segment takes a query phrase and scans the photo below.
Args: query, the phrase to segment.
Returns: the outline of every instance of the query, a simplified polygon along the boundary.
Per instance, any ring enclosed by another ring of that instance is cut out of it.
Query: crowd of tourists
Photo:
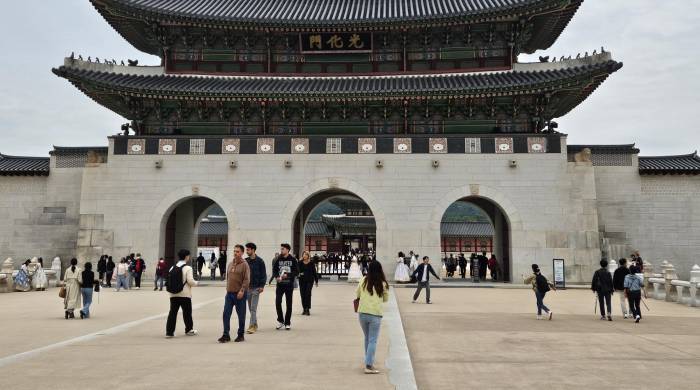
[[[487,252],[483,251],[479,254],[472,252],[468,260],[463,253],[459,253],[456,257],[453,253],[441,260],[446,271],[447,277],[454,278],[457,271],[459,270],[459,277],[466,280],[467,270],[468,268],[470,276],[473,280],[483,281],[487,280],[487,271],[491,281],[498,281],[503,278],[500,264],[494,253],[488,258]]]

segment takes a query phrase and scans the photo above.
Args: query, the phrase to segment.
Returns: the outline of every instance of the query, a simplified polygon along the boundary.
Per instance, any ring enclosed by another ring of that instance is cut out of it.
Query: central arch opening
[[[347,276],[353,256],[363,265],[374,256],[376,249],[376,222],[374,214],[366,202],[356,195],[348,191],[335,189],[318,192],[305,200],[296,212],[293,222],[293,252],[300,256],[306,250],[317,264],[317,271],[323,276],[332,276],[343,277]]]
[[[212,199],[205,197],[189,197],[181,200],[173,205],[164,217],[165,221],[163,235],[162,245],[159,252],[169,264],[174,264],[177,260],[177,252],[181,249],[187,249],[191,251],[192,264],[198,277],[206,277],[211,278],[220,277],[221,270],[225,265],[228,242],[228,220],[222,208]],[[197,261],[200,254],[205,261]]]
[[[442,259],[447,272],[448,278],[487,281],[511,282],[511,275],[510,225],[506,215],[497,204],[488,199],[476,196],[470,196],[456,200],[447,208],[442,217],[440,227]]]

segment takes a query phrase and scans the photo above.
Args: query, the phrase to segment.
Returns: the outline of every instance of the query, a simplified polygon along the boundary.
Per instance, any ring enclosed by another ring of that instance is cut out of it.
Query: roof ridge
[[[666,155],[646,156],[639,156],[640,159],[649,159],[680,158],[689,157],[694,158],[698,158],[697,151],[688,154],[672,155]]]
[[[0,159],[28,159],[41,160],[45,159],[47,160],[51,158],[47,156],[20,156],[8,155],[1,153],[0,154]]]

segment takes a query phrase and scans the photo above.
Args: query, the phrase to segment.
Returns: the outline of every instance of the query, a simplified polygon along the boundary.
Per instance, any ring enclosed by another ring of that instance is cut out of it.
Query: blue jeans
[[[156,276],[156,279],[154,283],[154,287],[158,288],[159,287],[161,291],[162,290],[165,282],[165,277],[161,276]]]
[[[365,366],[373,366],[376,349],[376,346],[380,329],[382,317],[364,313],[359,313],[359,321],[364,334],[365,362]]]
[[[80,311],[88,318],[90,317],[90,308],[92,301],[93,293],[93,289],[91,288],[81,288],[81,294],[83,303],[83,307]]]
[[[128,278],[127,275],[117,275],[117,285],[116,289],[118,292],[122,286],[125,290],[127,290],[129,289],[129,284],[127,278]]]
[[[538,291],[535,291],[535,294],[537,302],[537,315],[541,315],[543,310],[547,313],[551,312],[550,311],[548,307],[543,303],[543,299],[544,299],[546,293],[542,293]]]
[[[246,314],[246,302],[247,304],[246,294],[240,299],[237,298],[237,293],[226,292],[225,303],[223,314],[223,335],[229,335],[230,331],[230,320],[234,306],[235,307],[238,319],[238,329],[237,333],[239,337],[244,335],[244,330]]]

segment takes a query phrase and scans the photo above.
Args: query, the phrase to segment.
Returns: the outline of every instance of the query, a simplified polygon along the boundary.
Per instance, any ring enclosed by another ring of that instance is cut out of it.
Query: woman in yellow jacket
[[[359,300],[358,311],[360,324],[364,334],[365,360],[365,374],[376,374],[380,372],[374,367],[374,359],[383,313],[383,303],[387,302],[389,297],[388,293],[389,287],[380,262],[376,261],[372,261],[369,265],[367,274],[361,279],[356,290],[356,295]]]

